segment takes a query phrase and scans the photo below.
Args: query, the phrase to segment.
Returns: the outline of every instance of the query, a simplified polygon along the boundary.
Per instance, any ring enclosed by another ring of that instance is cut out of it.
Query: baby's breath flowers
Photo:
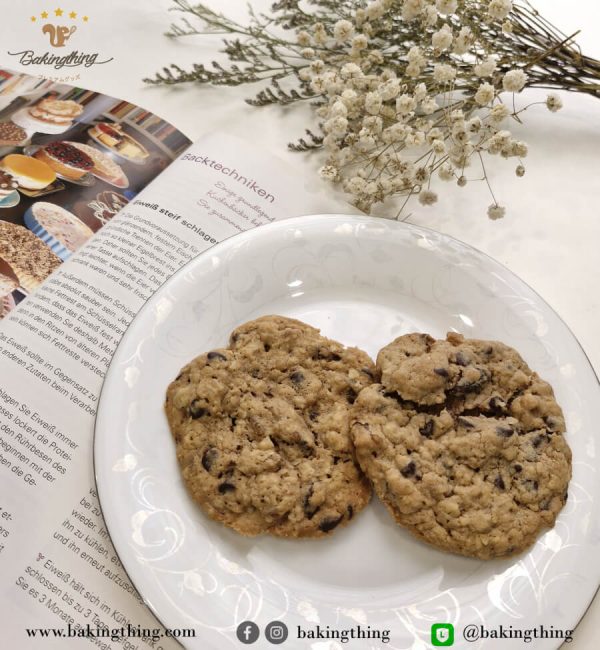
[[[485,180],[493,200],[486,213],[493,220],[504,217],[506,209],[495,199],[485,167],[490,155],[514,160],[516,177],[524,177],[528,146],[511,132],[510,121],[521,121],[523,112],[534,104],[542,104],[553,114],[563,106],[560,96],[551,92],[544,101],[525,103],[519,94],[527,87],[563,88],[599,95],[597,80],[600,76],[600,62],[582,56],[574,47],[571,40],[550,25],[524,0],[309,0],[307,7],[298,0],[277,0],[270,16],[252,14],[250,26],[240,25],[202,5],[191,5],[185,0],[176,0],[176,9],[203,20],[210,32],[231,33],[234,40],[225,40],[225,51],[232,63],[228,69],[215,62],[211,69],[199,64],[189,73],[173,65],[151,83],[173,83],[194,80],[204,83],[236,85],[270,79],[270,85],[260,91],[251,105],[288,104],[309,100],[316,112],[321,133],[310,131],[292,149],[321,151],[323,158],[319,173],[324,180],[341,185],[356,206],[368,214],[376,204],[385,203],[385,209],[400,218],[413,196],[425,207],[437,203],[443,182],[454,182],[463,189],[476,180]],[[183,26],[172,26],[172,37],[201,33],[186,19]]]

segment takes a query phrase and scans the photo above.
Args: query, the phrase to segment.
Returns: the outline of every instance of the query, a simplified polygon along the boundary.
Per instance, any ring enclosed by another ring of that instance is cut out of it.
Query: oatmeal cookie
[[[532,545],[542,529],[553,525],[567,498],[567,489],[571,474],[571,451],[564,437],[565,422],[550,385],[531,370],[515,350],[499,342],[465,339],[459,334],[449,333],[446,340],[437,340],[423,333],[401,336],[380,351],[376,363],[382,382],[365,388],[356,400],[352,417],[352,435],[360,465],[374,485],[374,489],[396,520],[423,540],[445,551],[485,559],[517,553]]]
[[[208,352],[198,357],[186,366],[168,388],[166,410],[183,478],[190,494],[210,517],[245,535],[265,533],[286,537],[321,537],[347,523],[368,504],[372,488],[357,464],[349,433],[349,412],[359,392],[376,379],[375,365],[365,353],[325,338],[314,328],[299,321],[277,316],[266,316],[240,326],[231,334],[229,347]]]

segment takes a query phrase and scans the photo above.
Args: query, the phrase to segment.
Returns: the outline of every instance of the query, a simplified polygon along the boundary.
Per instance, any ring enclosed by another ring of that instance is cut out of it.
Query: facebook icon
[[[244,621],[238,625],[236,633],[238,639],[241,643],[246,644],[251,644],[257,641],[259,637],[260,633],[259,628],[257,624],[251,621]]]

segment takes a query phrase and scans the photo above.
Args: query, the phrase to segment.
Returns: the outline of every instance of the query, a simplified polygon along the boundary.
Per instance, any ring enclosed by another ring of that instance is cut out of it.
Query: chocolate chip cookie
[[[178,461],[188,491],[210,517],[245,535],[265,533],[286,537],[321,537],[346,524],[368,504],[372,488],[357,464],[349,433],[349,412],[359,392],[376,379],[376,369],[371,359],[361,350],[346,347],[320,335],[318,330],[299,321],[277,316],[266,316],[238,327],[231,335],[229,347],[206,352],[184,367],[167,391],[166,412],[176,447]]]
[[[352,418],[352,435],[360,465],[374,485],[374,489],[395,519],[423,540],[439,548],[462,555],[486,559],[518,553],[532,544],[541,530],[552,525],[567,499],[567,489],[571,474],[571,451],[564,437],[565,422],[550,385],[531,370],[515,350],[499,342],[464,339],[460,334],[449,333],[446,340],[435,340],[424,333],[401,336],[380,351],[376,363],[382,382],[365,388],[355,402]]]

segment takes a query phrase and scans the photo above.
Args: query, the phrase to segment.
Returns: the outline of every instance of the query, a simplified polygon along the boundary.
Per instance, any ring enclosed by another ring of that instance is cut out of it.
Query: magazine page
[[[190,145],[190,140],[173,126],[154,114],[128,102],[95,92],[42,78],[0,69],[0,319],[7,314],[91,237]]]
[[[314,211],[310,197],[292,175],[284,171],[279,161],[266,159],[252,147],[228,136],[214,136],[199,141],[182,155],[62,266],[30,297],[5,318],[0,328],[0,563],[5,614],[4,638],[10,647],[63,647],[60,638],[87,628],[88,639],[100,648],[176,648],[177,644],[164,636],[164,631],[143,604],[120,565],[103,522],[94,485],[92,453],[94,419],[102,381],[112,355],[127,326],[146,300],[169,276],[196,255],[231,235],[275,220]],[[112,638],[93,638],[101,627],[114,634]]]

